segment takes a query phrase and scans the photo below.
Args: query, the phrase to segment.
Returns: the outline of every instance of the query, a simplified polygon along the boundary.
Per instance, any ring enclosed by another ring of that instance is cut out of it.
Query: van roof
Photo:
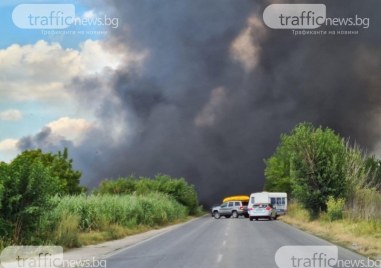
[[[286,197],[287,197],[287,193],[285,192],[268,192],[265,191],[261,192],[256,192],[251,194],[250,196],[258,194],[268,194],[273,196]]]

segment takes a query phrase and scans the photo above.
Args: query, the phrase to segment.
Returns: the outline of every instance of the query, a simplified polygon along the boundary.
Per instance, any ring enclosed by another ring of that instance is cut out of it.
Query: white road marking
[[[222,245],[225,246],[226,244],[226,240],[224,240]]]
[[[218,263],[220,263],[222,259],[223,255],[221,254],[219,254],[217,260]]]

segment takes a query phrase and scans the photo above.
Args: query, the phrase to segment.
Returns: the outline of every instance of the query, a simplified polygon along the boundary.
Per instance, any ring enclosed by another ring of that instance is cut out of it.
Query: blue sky
[[[43,35],[41,30],[36,30],[32,29],[30,30],[20,29],[13,23],[12,18],[12,12],[18,4],[31,3],[54,3],[75,4],[76,16],[82,16],[85,11],[91,10],[91,8],[83,5],[77,1],[69,1],[5,1],[0,4],[0,21],[1,25],[0,30],[0,36],[2,37],[0,40],[0,48],[4,48],[16,43],[21,45],[34,43],[39,40],[43,39],[45,40],[49,40],[49,37]],[[77,48],[79,43],[89,38],[94,39],[100,39],[104,37],[101,35],[75,35],[68,38],[63,38],[60,42],[63,47]],[[70,27],[70,29],[74,29],[78,30],[82,29],[91,30],[99,30],[101,27]]]
[[[55,134],[63,136],[71,130],[79,132],[73,136],[78,137],[95,118],[93,110],[82,109],[68,90],[71,80],[76,77],[84,77],[94,75],[103,67],[114,67],[117,63],[118,56],[113,55],[103,50],[101,43],[107,34],[44,35],[40,29],[19,29],[12,20],[12,13],[16,6],[20,4],[54,3],[69,4],[74,4],[77,17],[84,17],[84,14],[91,17],[100,17],[105,15],[77,1],[0,1],[0,153],[0,161],[8,161],[14,157],[17,152],[14,147],[15,142],[22,137],[37,134],[45,125],[53,126]],[[66,30],[78,31],[82,30],[91,31],[106,31],[110,29],[105,26],[71,26]],[[99,62],[95,56],[99,57]]]

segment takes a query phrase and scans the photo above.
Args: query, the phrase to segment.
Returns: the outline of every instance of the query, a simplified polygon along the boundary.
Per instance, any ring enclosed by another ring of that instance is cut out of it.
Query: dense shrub
[[[131,194],[144,195],[153,192],[159,192],[167,194],[171,196],[181,204],[185,206],[189,209],[190,214],[197,214],[199,207],[197,194],[193,185],[188,184],[183,178],[178,179],[165,175],[159,174],[153,179],[145,177],[141,177],[137,178],[133,176],[126,178],[120,178],[116,180],[109,180],[103,181],[95,192],[97,194]]]
[[[0,216],[0,237],[11,238],[14,243],[21,243],[25,240],[27,241],[32,238],[37,228],[37,220],[46,210],[48,206],[48,200],[52,194],[59,192],[59,185],[56,177],[51,177],[47,168],[40,162],[21,155],[9,164],[2,164],[0,170],[0,180],[2,185],[0,188],[1,195]]]
[[[40,150],[28,150],[23,152],[8,164],[3,162],[0,163],[0,236],[4,239],[9,240],[16,244],[32,242],[37,239],[38,225],[39,219],[45,212],[51,208],[49,201],[50,197],[59,194],[77,194],[85,189],[79,185],[79,180],[81,173],[72,169],[72,160],[68,158],[68,152],[66,148],[62,153],[60,151],[56,154],[48,153],[44,153]]]

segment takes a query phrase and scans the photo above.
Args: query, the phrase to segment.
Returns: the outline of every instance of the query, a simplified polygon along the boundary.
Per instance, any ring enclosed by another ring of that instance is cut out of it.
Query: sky
[[[22,29],[16,26],[12,18],[12,13],[17,6],[30,3],[30,1],[1,1],[0,6],[0,37],[0,91],[0,161],[11,161],[20,151],[16,145],[19,139],[25,136],[39,131],[46,126],[53,126],[55,131],[63,132],[71,138],[80,139],[81,133],[92,124],[95,119],[91,111],[81,109],[72,99],[65,86],[73,78],[84,73],[88,75],[100,73],[103,68],[115,68],[119,63],[118,55],[105,51],[102,47],[102,40],[111,27],[103,26],[70,26],[69,29],[77,32],[73,34],[49,34],[43,33],[43,29]],[[95,10],[77,1],[33,1],[33,3],[41,3],[72,4],[75,8],[75,16],[80,17],[90,17],[103,16],[102,12],[95,14]],[[82,30],[86,33],[78,33]]]
[[[130,175],[147,176],[164,173],[177,177],[183,177],[196,186],[201,202],[208,204],[218,203],[225,195],[247,194],[264,189],[264,161],[274,153],[281,134],[289,132],[300,122],[311,122],[316,126],[330,127],[337,133],[357,143],[369,153],[380,155],[381,134],[380,87],[381,53],[380,0],[354,1],[310,1],[316,4],[325,4],[327,18],[360,18],[364,24],[352,25],[323,25],[315,33],[272,28],[263,19],[264,10],[271,4],[282,3],[298,4],[302,1],[205,0],[163,1],[111,0],[33,1],[34,7],[24,6],[33,2],[26,1],[0,1],[0,161],[10,161],[23,150],[39,148],[46,152],[55,152],[67,147],[77,169],[83,172],[81,183],[91,189],[104,179]],[[76,25],[54,24],[53,18],[48,24],[42,18],[65,11],[65,16],[56,16],[57,20],[71,16],[74,8]],[[52,14],[52,4],[65,4]],[[37,20],[27,22],[30,14]]]

